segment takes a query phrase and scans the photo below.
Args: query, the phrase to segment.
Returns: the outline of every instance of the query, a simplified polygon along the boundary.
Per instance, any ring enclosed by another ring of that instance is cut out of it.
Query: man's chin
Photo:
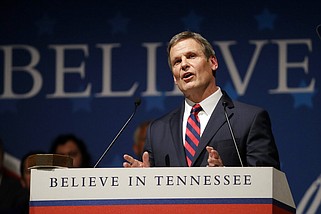
[[[187,95],[187,94],[191,92],[196,88],[195,85],[196,84],[184,84],[183,86],[179,87],[179,88],[183,94]]]
[[[195,82],[189,82],[184,85],[185,90],[191,90],[196,88],[196,86]]]

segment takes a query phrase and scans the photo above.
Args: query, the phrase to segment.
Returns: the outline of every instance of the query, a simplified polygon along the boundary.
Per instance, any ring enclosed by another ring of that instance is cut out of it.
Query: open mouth
[[[193,75],[192,73],[188,72],[183,75],[183,79],[186,80],[190,79]]]

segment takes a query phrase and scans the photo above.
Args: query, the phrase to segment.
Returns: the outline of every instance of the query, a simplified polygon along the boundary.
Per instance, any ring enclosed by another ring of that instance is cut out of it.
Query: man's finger
[[[207,146],[206,149],[208,151],[209,155],[209,157],[219,159],[220,157],[218,153],[213,147]]]
[[[220,158],[219,153],[215,150],[214,149],[211,151],[211,155],[212,154],[214,158],[219,159]]]
[[[128,168],[131,167],[131,164],[127,163],[129,162],[124,162],[123,165],[124,168]]]
[[[210,146],[207,146],[206,149],[208,152],[209,153],[211,153],[212,150],[214,150],[214,148]]]
[[[132,164],[134,161],[135,160],[132,156],[125,154],[123,157],[125,160]]]
[[[150,167],[149,157],[149,153],[145,151],[143,154],[142,158],[143,162],[143,167]]]

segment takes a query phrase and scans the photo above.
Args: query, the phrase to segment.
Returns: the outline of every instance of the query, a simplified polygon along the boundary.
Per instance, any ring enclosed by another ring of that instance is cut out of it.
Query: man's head
[[[197,33],[189,31],[185,31],[180,33],[179,33],[172,37],[172,38],[169,43],[167,48],[168,60],[169,67],[172,68],[170,57],[170,52],[171,48],[177,44],[179,42],[183,40],[189,39],[193,39],[201,45],[202,49],[203,52],[207,59],[208,59],[212,56],[215,56],[215,51],[214,51],[212,46],[211,45],[204,37]]]
[[[30,188],[30,177],[31,177],[30,173],[30,169],[28,167],[28,157],[32,155],[39,154],[44,154],[44,152],[42,151],[33,151],[29,152],[22,157],[20,164],[20,171],[21,177],[20,181],[22,186],[23,187],[29,190]]]
[[[135,154],[137,157],[141,157],[144,151],[144,147],[146,139],[147,129],[150,123],[151,122],[147,121],[142,123],[136,128],[136,129],[134,133],[134,139],[133,150]]]
[[[90,156],[87,150],[85,143],[80,139],[74,135],[72,134],[62,134],[64,135],[59,135],[53,142],[50,151],[50,153],[66,155],[70,156],[73,160],[73,167],[89,167],[90,165]]]
[[[217,90],[215,79],[215,73],[218,67],[218,63],[213,49],[209,42],[199,34],[191,32],[183,32],[174,36],[171,40],[168,46],[168,61],[173,74],[174,82],[187,98],[194,102],[200,102],[209,96]]]

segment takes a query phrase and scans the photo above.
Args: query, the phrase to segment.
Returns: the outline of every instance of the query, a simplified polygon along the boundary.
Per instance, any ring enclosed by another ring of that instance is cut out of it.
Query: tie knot
[[[199,105],[201,104],[195,104],[192,108],[191,113],[194,114],[198,114],[202,109],[203,108]]]

